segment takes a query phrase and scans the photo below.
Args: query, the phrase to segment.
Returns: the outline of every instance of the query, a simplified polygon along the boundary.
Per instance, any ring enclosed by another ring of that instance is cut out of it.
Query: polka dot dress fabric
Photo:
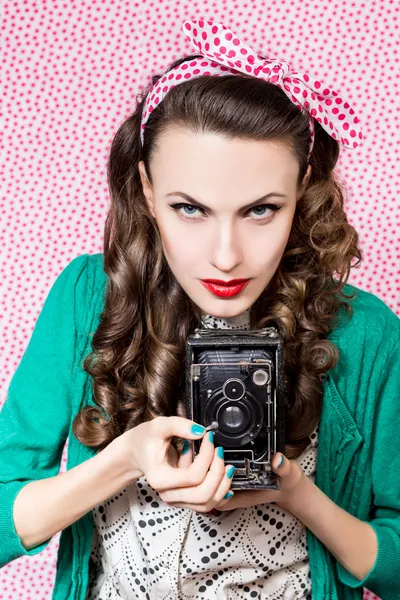
[[[0,409],[5,399],[9,383],[21,359],[50,286],[69,261],[79,254],[102,252],[104,222],[109,205],[105,166],[114,133],[135,106],[135,96],[153,73],[160,73],[179,55],[193,53],[194,47],[181,30],[184,19],[209,19],[223,23],[264,56],[276,56],[343,94],[359,117],[363,138],[355,150],[341,148],[337,171],[345,188],[345,209],[349,220],[359,233],[364,259],[360,267],[351,271],[348,282],[374,293],[400,315],[400,221],[398,180],[400,116],[398,105],[399,25],[397,4],[391,0],[352,1],[322,0],[282,0],[278,2],[209,0],[197,3],[114,0],[82,0],[39,2],[24,0],[4,0],[2,7],[2,69],[3,131],[1,189],[2,246],[1,251],[2,310],[0,356]],[[33,557],[23,557],[0,569],[0,600],[50,600],[55,578],[59,533],[43,552]],[[60,470],[65,472],[68,443],[62,457]],[[365,598],[371,599],[375,596],[365,591]]]
[[[112,498],[94,508],[92,512],[96,526],[91,556],[90,582],[86,600],[150,600],[154,598],[161,600],[232,600],[249,598],[281,600],[311,599],[311,582],[305,528],[299,520],[274,503],[263,504],[229,511],[217,511],[213,514],[206,514],[171,506],[163,502],[156,491],[150,487],[145,477],[141,477]],[[231,319],[216,318],[211,315],[202,315],[203,326],[209,328],[236,329],[249,329],[249,310]],[[297,460],[306,474],[314,481],[318,440],[318,428],[312,433],[310,445]]]

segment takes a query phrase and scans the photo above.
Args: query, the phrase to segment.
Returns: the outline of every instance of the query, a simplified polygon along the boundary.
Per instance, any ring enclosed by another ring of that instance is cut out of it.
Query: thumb
[[[272,460],[272,468],[273,472],[277,474],[281,477],[285,477],[289,475],[291,470],[291,463],[282,453],[278,452],[274,456]]]
[[[275,454],[272,460],[272,470],[282,479],[281,483],[286,491],[293,490],[297,485],[304,475],[304,473],[297,461],[289,459],[279,452]]]
[[[177,416],[171,416],[169,417],[156,417],[153,421],[155,427],[159,428],[158,433],[165,439],[171,438],[175,436],[190,440],[201,439],[206,431],[206,428],[189,419]]]

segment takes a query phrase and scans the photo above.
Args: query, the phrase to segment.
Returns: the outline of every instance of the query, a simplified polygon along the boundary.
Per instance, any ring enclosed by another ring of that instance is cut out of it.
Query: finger
[[[247,490],[242,491],[236,490],[232,498],[226,499],[216,505],[215,508],[222,511],[229,510],[233,510],[237,508],[243,508],[260,504],[275,502],[279,502],[281,492],[273,490],[263,490],[259,491]]]
[[[273,471],[281,476],[285,476],[285,474],[288,474],[288,468],[290,471],[290,461],[286,459],[285,461],[285,457],[282,453],[278,452],[273,456],[271,465]]]
[[[214,439],[214,431],[209,431],[203,438],[200,447],[199,453],[196,455],[190,468],[191,472],[196,472],[199,468],[203,474],[204,473],[203,481],[206,474],[212,463],[214,459],[215,452]]]
[[[232,502],[235,502],[235,494],[232,490],[228,490],[228,491],[223,497],[215,506],[214,508],[217,510],[225,511],[232,510],[236,507],[232,505]],[[239,505],[241,504],[236,502],[237,506],[241,506]]]
[[[218,488],[216,494],[205,503],[191,502],[169,502],[167,503],[179,508],[185,508],[193,510],[197,512],[204,513],[208,512],[213,509],[217,505],[230,498],[234,498],[234,493],[229,489],[232,483],[233,469],[233,465],[226,465],[224,469],[224,475]],[[196,498],[198,498],[200,494],[196,494]]]
[[[149,483],[157,492],[162,492],[166,490],[196,486],[200,485],[204,480],[214,457],[213,432],[208,432],[208,435],[204,436],[201,442],[200,450],[194,461],[189,466],[180,468],[175,468],[165,462],[161,464],[157,464],[146,474]]]
[[[192,464],[193,460],[193,451],[191,445],[191,443],[187,440],[185,440],[182,452],[180,455],[177,465],[178,468],[182,468],[186,467],[187,468]]]
[[[215,455],[209,471],[204,480],[200,485],[189,488],[185,488],[168,490],[161,495],[162,500],[176,505],[176,503],[184,503],[196,505],[210,505],[214,506],[216,502],[219,502],[227,492],[231,484],[234,468],[225,465],[223,452],[223,448],[221,447],[215,449]]]
[[[302,478],[306,477],[304,472],[296,460],[290,460],[281,453],[277,453],[272,460],[272,471],[278,474],[281,480],[281,490],[288,492],[294,489],[298,485]]]
[[[212,499],[212,508],[219,506],[224,506],[228,502],[234,497],[234,492],[230,489],[235,469],[232,465],[225,465],[225,476],[222,480]]]
[[[155,428],[158,435],[166,440],[171,438],[174,436],[189,440],[200,439],[206,431],[206,428],[199,424],[183,417],[173,416],[168,417],[160,416],[155,418],[151,421],[152,427]]]
[[[187,467],[191,465],[193,461],[193,446],[192,442],[188,440],[184,440],[184,445],[177,464],[178,468]],[[210,432],[208,432],[208,439],[213,445],[214,441],[214,434],[211,430]],[[210,450],[208,450],[208,455],[212,458],[214,457],[211,454]],[[203,445],[203,440],[206,440],[207,436],[204,436],[202,442]],[[212,451],[215,449],[211,446]],[[206,445],[204,442],[204,448]],[[207,447],[210,449],[210,446]]]
[[[232,482],[233,476],[236,468],[232,465],[224,465],[225,475],[221,482],[212,499],[213,507],[219,504],[221,505],[227,502],[234,496],[234,492],[230,489]]]
[[[223,468],[223,476],[220,477],[219,485],[214,486],[214,490],[212,495],[206,502],[209,507],[211,502],[211,508],[213,508],[219,503],[232,497],[234,493],[228,489],[231,487],[235,467],[231,465],[225,465],[224,455],[224,451],[222,447],[218,447],[216,450],[216,459],[214,462],[210,471],[214,468],[216,473],[220,473],[222,476],[222,466]],[[195,504],[204,504],[204,498],[199,497],[195,500]],[[215,463],[216,467],[213,467]]]
[[[177,467],[178,461],[178,455],[176,449],[170,444],[168,448],[167,453],[168,464],[174,466],[172,467]]]

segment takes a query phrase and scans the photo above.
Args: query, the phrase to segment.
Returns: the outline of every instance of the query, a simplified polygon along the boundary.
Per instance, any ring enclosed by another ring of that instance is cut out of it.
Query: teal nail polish
[[[217,448],[217,454],[219,458],[224,459],[224,448],[221,446]]]
[[[224,499],[228,499],[232,497],[234,495],[232,491],[228,491],[226,495],[225,494]]]
[[[186,454],[189,450],[190,449],[190,445],[188,441],[186,440],[185,439],[183,447],[182,454]]]
[[[193,424],[191,429],[191,433],[199,436],[203,435],[203,434],[205,431],[205,427],[202,426],[197,424]]]
[[[227,472],[227,476],[230,478],[232,478],[235,470],[235,466],[231,465]]]
[[[210,431],[208,432],[209,436],[209,441],[212,443],[214,443],[214,432],[212,431]]]
[[[278,468],[282,466],[284,462],[284,457],[285,456],[281,455],[281,459],[279,464],[278,467]]]

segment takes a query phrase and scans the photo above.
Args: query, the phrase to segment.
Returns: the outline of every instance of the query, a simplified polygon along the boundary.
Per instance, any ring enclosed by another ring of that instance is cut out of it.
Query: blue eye
[[[257,213],[259,216],[255,218],[253,217],[249,217],[254,221],[262,221],[268,219],[270,219],[273,213],[278,211],[283,207],[272,204],[261,204],[257,206],[252,208],[247,212],[255,211],[259,209],[264,209],[268,208],[270,212],[266,214],[263,212],[260,216],[260,213]],[[198,210],[204,215],[206,214],[204,210],[197,206],[191,204],[185,203],[177,203],[169,206],[178,213],[182,209],[194,209],[194,212]],[[190,216],[185,212],[181,212],[182,216],[188,220],[196,221],[200,219],[192,217],[194,216]],[[192,215],[196,213],[190,212],[189,214]]]
[[[188,204],[183,204],[181,207],[181,208],[186,209],[194,209],[195,211],[198,210],[202,210]],[[187,215],[188,213],[185,213],[185,211],[183,211],[183,214]],[[193,215],[193,212],[188,212],[190,213],[189,214]]]

